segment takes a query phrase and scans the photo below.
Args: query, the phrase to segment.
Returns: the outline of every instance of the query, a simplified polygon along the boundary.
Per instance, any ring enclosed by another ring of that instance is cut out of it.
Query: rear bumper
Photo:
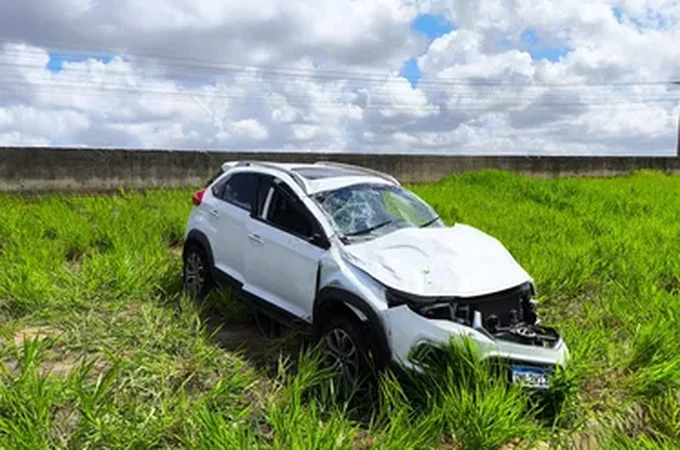
[[[501,360],[526,366],[547,367],[553,367],[567,363],[569,353],[566,343],[561,339],[551,348],[540,347],[493,339],[482,333],[472,328],[460,325],[452,321],[427,319],[413,312],[406,306],[400,306],[383,311],[383,318],[386,325],[393,361],[406,367],[416,369],[418,368],[409,360],[409,356],[413,349],[424,344],[436,346],[447,344],[452,339],[468,337],[478,346],[483,358]]]

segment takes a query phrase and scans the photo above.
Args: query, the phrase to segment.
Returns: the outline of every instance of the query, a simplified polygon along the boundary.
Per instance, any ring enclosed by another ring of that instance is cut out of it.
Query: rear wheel
[[[205,298],[213,287],[213,282],[208,259],[204,250],[198,246],[193,245],[188,247],[184,254],[183,275],[183,287],[186,294],[191,298],[195,300],[201,300]]]

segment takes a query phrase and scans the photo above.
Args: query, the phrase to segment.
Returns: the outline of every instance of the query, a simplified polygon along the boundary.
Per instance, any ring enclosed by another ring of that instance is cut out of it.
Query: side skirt
[[[214,267],[214,278],[219,286],[224,289],[231,288],[235,297],[239,299],[244,299],[252,303],[256,309],[284,326],[297,329],[305,335],[312,336],[312,324],[269,302],[264,299],[249,292],[243,289],[243,284],[229,275]]]

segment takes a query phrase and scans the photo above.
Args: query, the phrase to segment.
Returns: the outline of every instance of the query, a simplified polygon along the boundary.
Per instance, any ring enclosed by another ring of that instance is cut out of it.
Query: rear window
[[[238,173],[229,177],[224,184],[220,197],[223,200],[251,212],[256,195],[258,175],[254,173]]]

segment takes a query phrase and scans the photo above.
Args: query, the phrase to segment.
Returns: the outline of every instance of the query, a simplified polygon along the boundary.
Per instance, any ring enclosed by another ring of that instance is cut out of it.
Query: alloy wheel
[[[188,295],[195,299],[199,298],[204,287],[205,281],[205,269],[202,258],[196,251],[192,251],[186,259],[184,269],[184,288]]]
[[[360,354],[353,339],[346,331],[341,328],[334,328],[328,331],[324,337],[327,364],[338,374],[342,376],[347,381],[357,381],[360,371]]]

